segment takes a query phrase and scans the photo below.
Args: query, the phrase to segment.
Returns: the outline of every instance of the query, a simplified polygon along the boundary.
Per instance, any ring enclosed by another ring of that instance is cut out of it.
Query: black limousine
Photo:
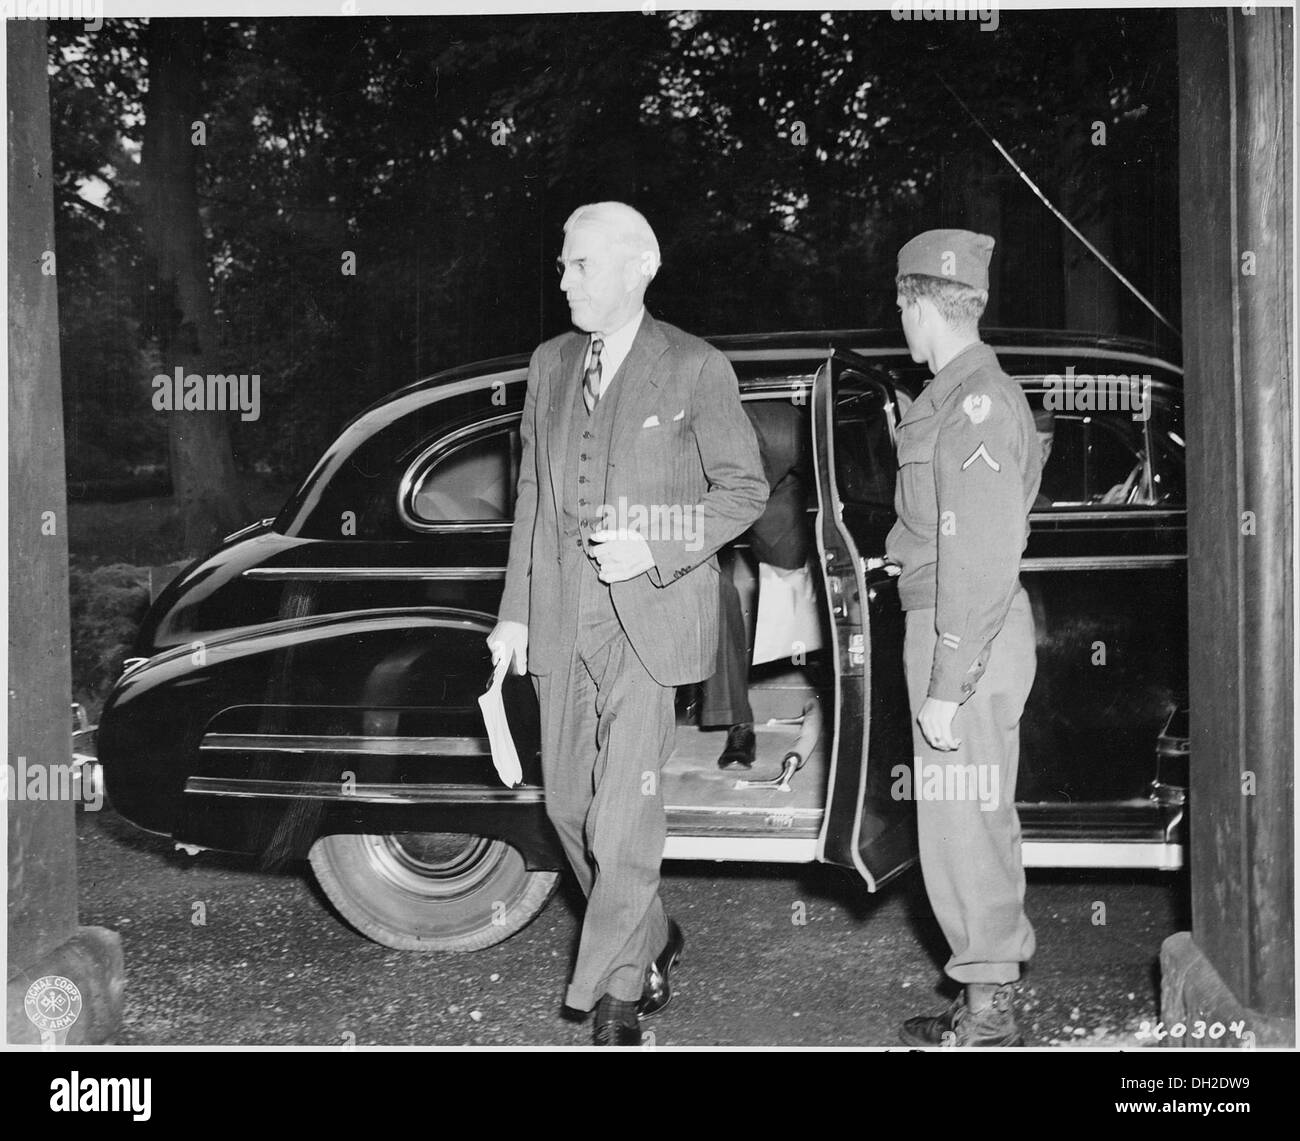
[[[97,746],[110,799],[123,817],[192,851],[211,848],[285,859],[307,857],[324,891],[349,923],[379,943],[411,950],[473,950],[501,941],[526,924],[547,902],[565,861],[544,814],[535,694],[528,678],[508,677],[502,691],[524,778],[512,788],[497,778],[478,701],[492,670],[484,636],[495,622],[511,528],[527,361],[522,355],[451,370],[401,388],[359,414],[346,426],[275,518],[249,525],[182,572],[155,601],[101,717]],[[1187,742],[1186,530],[1180,368],[1141,342],[1076,334],[986,330],[1005,370],[1021,382],[1050,446],[1021,574],[1037,618],[1039,673],[1024,716],[1018,797],[1026,866],[1176,868],[1183,864]],[[750,692],[758,727],[758,762],[744,780],[714,764],[720,738],[684,723],[661,781],[669,820],[665,859],[834,863],[856,871],[874,892],[915,859],[914,789],[900,796],[898,777],[911,766],[910,722],[901,667],[902,616],[883,541],[893,521],[897,421],[926,378],[892,332],[845,330],[713,339],[735,366],[744,405],[785,400],[804,410],[817,481],[808,512],[817,550],[815,651],[753,667]],[[760,576],[743,535],[735,542],[736,583],[751,617]]]

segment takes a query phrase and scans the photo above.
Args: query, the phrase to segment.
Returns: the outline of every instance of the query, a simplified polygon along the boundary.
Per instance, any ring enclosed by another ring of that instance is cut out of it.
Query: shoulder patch
[[[962,409],[973,425],[979,425],[987,419],[992,409],[992,398],[987,394],[970,394],[963,399]]]

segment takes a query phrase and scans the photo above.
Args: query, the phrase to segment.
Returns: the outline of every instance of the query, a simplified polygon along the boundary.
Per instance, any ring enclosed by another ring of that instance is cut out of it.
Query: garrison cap
[[[988,290],[988,268],[995,240],[987,235],[959,229],[927,230],[912,239],[901,248],[898,258],[898,275],[918,274],[944,278],[981,290]]]

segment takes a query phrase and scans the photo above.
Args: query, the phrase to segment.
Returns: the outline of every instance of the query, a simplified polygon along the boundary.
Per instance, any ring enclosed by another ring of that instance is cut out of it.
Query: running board
[[[1026,841],[1022,845],[1022,857],[1025,868],[1121,868],[1173,871],[1184,867],[1184,853],[1181,845],[1150,842],[1126,843]],[[740,862],[804,863],[816,861],[816,840],[799,837],[754,837],[691,835],[670,835],[665,844],[664,859]]]

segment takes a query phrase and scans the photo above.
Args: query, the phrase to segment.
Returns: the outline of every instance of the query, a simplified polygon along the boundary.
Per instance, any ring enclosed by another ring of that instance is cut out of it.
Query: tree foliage
[[[1167,312],[1178,313],[1174,16],[1164,11],[1004,12],[996,33],[971,23],[894,21],[888,12],[703,12],[405,18],[207,20],[202,85],[207,137],[199,170],[199,193],[225,370],[261,374],[262,418],[232,425],[239,462],[298,476],[347,417],[389,389],[446,366],[529,348],[568,324],[553,267],[563,219],[580,202],[617,197],[640,206],[658,229],[665,261],[649,299],[657,314],[700,333],[892,324],[894,251],[914,230],[968,223],[983,202],[1001,219],[998,315],[1003,324],[1060,324],[1073,241],[1032,197],[948,91],[955,92],[1050,195],[1112,243],[1107,252]],[[162,436],[145,397],[155,339],[142,264],[138,180],[144,94],[143,22],[116,20],[97,33],[52,30],[60,279],[70,435],[95,442],[77,461],[102,468],[158,458]],[[1137,303],[1120,298],[1114,332],[1153,335],[1153,321]],[[1097,121],[1106,125],[1106,145],[1093,145]]]

